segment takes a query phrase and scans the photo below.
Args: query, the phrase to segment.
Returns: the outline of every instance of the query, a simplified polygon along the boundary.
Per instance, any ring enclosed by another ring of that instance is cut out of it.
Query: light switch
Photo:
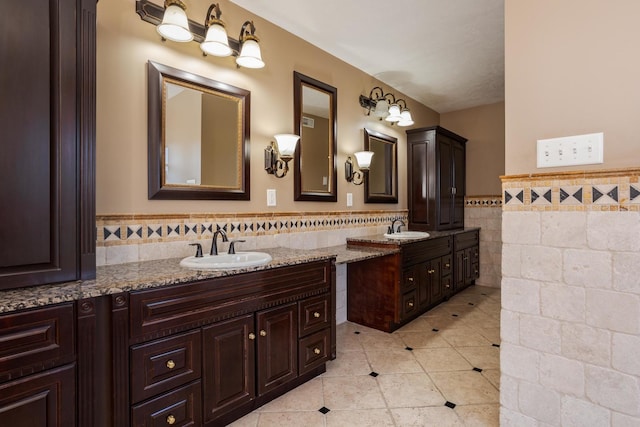
[[[346,196],[347,197],[346,202],[347,207],[349,207],[353,206],[353,197],[352,193],[347,193]]]
[[[275,206],[277,205],[276,198],[276,190],[274,189],[267,189],[267,206]]]
[[[565,166],[593,164],[598,164],[603,163],[603,133],[588,134],[547,139],[537,141],[537,168]]]

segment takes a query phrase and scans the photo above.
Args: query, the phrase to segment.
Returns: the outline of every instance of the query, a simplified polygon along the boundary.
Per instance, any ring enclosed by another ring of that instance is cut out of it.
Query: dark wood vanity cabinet
[[[129,348],[129,357],[125,360],[130,372],[122,371],[115,383],[124,386],[130,382],[130,398],[123,388],[115,407],[131,407],[131,422],[133,426],[178,425],[225,425],[287,391],[324,372],[326,361],[335,358],[335,268],[333,259],[207,280],[199,282],[134,292],[129,295],[129,338],[122,341],[120,347]],[[128,425],[130,419],[123,414],[113,422],[118,425]]]
[[[0,136],[0,198],[2,205],[0,213],[0,290],[95,277],[95,201],[94,158],[95,122],[95,54],[96,0],[32,0],[28,1],[3,2],[0,17],[0,62],[2,69],[0,73]],[[38,31],[27,31],[36,21]]]
[[[451,295],[452,249],[452,239],[449,235],[432,239],[401,244],[399,253],[348,264],[347,313],[348,320],[385,331],[391,332],[444,300]]]
[[[479,276],[479,233],[476,229],[471,231],[459,233],[454,236],[455,265],[456,269],[454,277],[454,292],[458,292],[472,284]]]
[[[407,130],[408,191],[409,229],[418,230],[450,230],[464,227],[465,162],[465,147],[466,139],[448,130],[438,126],[423,128]]]
[[[18,427],[23,426],[64,427],[76,425],[76,364],[75,335],[75,314],[73,302],[39,309],[25,310],[0,316],[0,396],[0,424]]]

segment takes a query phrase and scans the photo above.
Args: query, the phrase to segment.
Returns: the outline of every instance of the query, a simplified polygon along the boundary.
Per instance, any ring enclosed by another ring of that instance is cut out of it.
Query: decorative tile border
[[[129,245],[209,238],[217,229],[222,229],[231,237],[256,236],[315,231],[324,231],[385,225],[397,218],[407,221],[408,210],[398,210],[394,211],[362,211],[358,212],[344,211],[320,212],[262,213],[194,214],[172,214],[96,215],[97,246]]]
[[[465,208],[475,208],[498,207],[502,207],[503,203],[502,196],[498,195],[490,195],[486,196],[465,196]]]
[[[589,171],[507,176],[502,176],[503,200],[503,211],[534,211],[538,210],[565,211],[640,211],[640,168],[629,168],[615,170]]]

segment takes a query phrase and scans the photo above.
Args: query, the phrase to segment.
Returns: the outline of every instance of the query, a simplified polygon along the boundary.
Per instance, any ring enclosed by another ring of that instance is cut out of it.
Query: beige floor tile
[[[413,332],[430,331],[433,327],[425,318],[419,317],[393,332],[393,334],[398,334],[406,332]]]
[[[478,372],[469,369],[469,371],[449,372],[438,372],[430,373],[431,378],[447,400],[458,405],[497,403],[499,402],[499,394],[497,389],[485,378]]]
[[[423,332],[402,332],[398,334],[406,346],[416,349],[419,348],[435,348],[452,347],[440,334],[440,332],[434,332],[429,329],[429,331]]]
[[[348,409],[359,409],[382,408],[386,407],[383,397],[376,380],[373,376],[365,376],[331,377],[323,377],[323,391],[325,406],[331,410]]]
[[[248,414],[232,423],[227,426],[231,427],[256,427],[258,424],[259,412],[255,411]]]
[[[397,426],[408,427],[463,427],[464,425],[454,411],[447,407],[444,406],[440,407],[403,408],[395,409],[390,409]]]
[[[338,351],[335,360],[327,362],[327,371],[321,376],[328,377],[358,375],[368,375],[372,370],[364,351],[358,351],[344,352]]]
[[[478,328],[477,331],[488,340],[493,344],[499,344],[500,342],[500,329],[501,328],[498,327],[494,328]]]
[[[405,345],[398,335],[377,331],[372,333],[363,333],[359,334],[359,340],[365,351],[385,350],[400,349],[404,349]]]
[[[258,421],[257,427],[279,427],[290,426],[319,427],[324,427],[325,424],[324,415],[317,411],[309,412],[276,412],[260,413]]]
[[[497,427],[499,424],[499,404],[491,404],[489,405],[472,405],[456,406],[455,410],[458,414],[460,418],[464,420],[464,425],[468,427]]]
[[[464,327],[447,330],[443,330],[439,332],[440,336],[441,336],[454,347],[465,346],[488,346],[492,343],[478,332],[470,327],[466,326]]]
[[[484,346],[480,347],[457,347],[456,349],[472,366],[483,369],[499,369],[499,348],[491,346]]]
[[[343,410],[331,411],[326,414],[326,427],[390,427],[394,426],[393,420],[388,410],[386,409],[374,409],[370,410]]]
[[[324,406],[323,391],[323,383],[322,378],[315,378],[266,404],[258,409],[259,412],[275,412],[298,411],[312,411],[320,409]]]
[[[358,335],[353,332],[343,332],[339,333],[336,333],[336,339],[337,349],[342,352],[357,351],[362,351],[363,349],[359,339],[359,335]]]
[[[449,328],[453,329],[455,328],[466,327],[467,325],[463,322],[461,317],[454,317],[449,314],[440,315],[434,316],[429,316],[424,318],[433,326],[431,327],[441,330]]]
[[[401,373],[410,373],[423,372],[422,368],[415,358],[412,352],[405,349],[400,350],[375,350],[366,352],[367,357],[372,370],[378,374]]]
[[[414,373],[412,374],[397,374],[381,375],[377,377],[378,382],[387,404],[388,408],[432,406],[442,406],[446,401],[442,395],[437,389],[429,377],[424,373]]]
[[[487,369],[482,371],[482,375],[493,385],[498,389],[499,389],[500,381],[500,370],[498,369]]]
[[[427,373],[446,371],[468,371],[473,368],[454,348],[433,348],[431,349],[417,349],[413,351],[415,357]]]

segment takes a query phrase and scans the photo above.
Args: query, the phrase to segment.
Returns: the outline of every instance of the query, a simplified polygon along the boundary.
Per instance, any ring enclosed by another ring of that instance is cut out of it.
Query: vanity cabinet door
[[[250,314],[219,323],[203,328],[203,374],[204,404],[205,422],[211,421],[240,406],[255,399],[255,344],[254,315]]]
[[[75,365],[67,365],[60,368],[50,370],[11,382],[0,386],[0,425],[15,427],[72,427],[76,425]]]
[[[297,352],[298,348],[297,331],[297,304],[293,303],[272,309],[256,313],[257,336],[258,394],[261,395],[297,377]]]

